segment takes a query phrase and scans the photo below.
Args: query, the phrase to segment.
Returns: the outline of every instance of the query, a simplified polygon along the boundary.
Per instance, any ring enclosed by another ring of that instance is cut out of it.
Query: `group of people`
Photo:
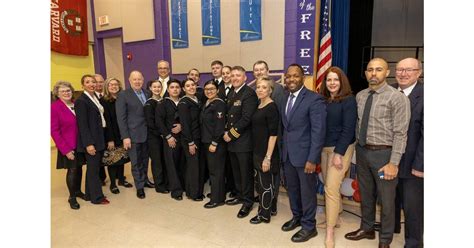
[[[241,218],[248,216],[254,205],[256,190],[259,204],[257,215],[249,220],[251,224],[268,223],[277,212],[277,200],[281,179],[284,175],[293,218],[282,225],[282,231],[290,231],[302,226],[290,239],[294,242],[305,242],[318,234],[316,227],[327,229],[325,243],[326,247],[335,247],[335,228],[340,226],[338,219],[342,209],[340,187],[355,151],[358,168],[357,175],[360,189],[362,218],[359,230],[344,235],[349,240],[375,239],[375,229],[379,229],[379,247],[389,247],[396,226],[395,213],[402,203],[405,216],[405,233],[406,247],[421,247],[423,238],[423,83],[418,80],[422,72],[421,63],[413,58],[402,59],[396,67],[397,86],[388,85],[386,79],[390,72],[386,61],[376,57],[369,62],[365,73],[369,86],[354,97],[347,77],[339,67],[330,67],[317,94],[304,86],[304,70],[299,64],[292,64],[286,69],[284,87],[269,76],[269,69],[266,61],[257,61],[253,67],[255,83],[247,85],[246,70],[240,66],[225,66],[218,60],[211,62],[212,78],[199,87],[200,75],[198,69],[191,69],[183,82],[170,77],[169,62],[161,60],[157,64],[159,78],[148,82],[145,90],[143,75],[138,71],[131,71],[129,78],[130,88],[125,89],[117,78],[107,78],[102,93],[98,81],[104,81],[101,75],[84,75],[80,81],[85,92],[75,100],[71,99],[74,91],[69,82],[58,81],[52,91],[57,100],[51,106],[51,134],[58,149],[57,168],[67,168],[66,180],[69,191],[69,202],[72,209],[80,209],[76,197],[98,204],[109,204],[102,191],[100,174],[101,162],[104,151],[124,147],[128,152],[138,199],[145,199],[144,187],[154,187],[156,192],[170,195],[174,200],[183,200],[183,194],[195,201],[204,201],[204,185],[208,178],[211,191],[205,208],[242,204],[236,217]],[[315,167],[321,165],[325,187],[326,221],[316,226],[316,192],[318,178]],[[122,165],[109,166],[110,190],[115,194],[120,192],[116,185],[132,187],[125,179]],[[80,189],[82,166],[87,163],[85,195]],[[375,209],[377,200],[382,206],[380,228],[375,223]],[[154,183],[148,181],[149,157]]]

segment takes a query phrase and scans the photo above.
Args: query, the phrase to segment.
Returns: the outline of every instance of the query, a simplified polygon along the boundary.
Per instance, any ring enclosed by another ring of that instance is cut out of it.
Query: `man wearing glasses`
[[[381,203],[382,207],[381,216],[381,227],[379,233],[379,247],[389,247],[392,241],[395,223],[395,198],[398,179],[398,169],[402,155],[405,151],[407,136],[407,131],[410,118],[410,104],[408,98],[396,89],[387,84],[386,79],[390,72],[386,61],[380,58],[374,58],[369,63],[365,72],[369,87],[358,93],[356,97],[358,108],[358,118],[356,132],[357,143],[356,148],[357,178],[358,176],[361,198],[361,208],[362,216],[360,228],[353,232],[348,233],[344,236],[350,240],[375,239],[375,233],[374,228],[377,198]]]
[[[411,115],[408,129],[406,150],[401,159],[399,167],[399,182],[398,187],[401,188],[401,198],[405,219],[405,247],[409,248],[414,247],[423,247],[423,222],[424,172],[424,119],[423,115],[424,111],[424,84],[418,80],[422,73],[422,66],[420,61],[414,58],[405,58],[397,63],[396,70],[396,76],[397,84],[393,86],[406,95],[410,99]]]

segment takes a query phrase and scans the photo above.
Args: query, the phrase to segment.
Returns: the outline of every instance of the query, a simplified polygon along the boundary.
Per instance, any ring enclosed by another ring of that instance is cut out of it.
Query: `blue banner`
[[[317,38],[317,34],[315,34],[315,28],[316,8],[315,4],[316,0],[297,0],[297,40],[296,45],[297,53],[296,62],[302,66],[304,70],[304,74],[309,75],[313,75],[314,67],[314,46],[315,38]]]
[[[240,41],[247,41],[260,40],[262,39],[261,24],[261,0],[240,0]]]
[[[220,20],[220,0],[201,0],[202,22],[202,41],[204,46],[217,45],[221,43]]]
[[[174,49],[181,48],[186,48],[189,46],[188,39],[187,13],[187,0],[171,0],[171,4],[172,26],[172,45]]]

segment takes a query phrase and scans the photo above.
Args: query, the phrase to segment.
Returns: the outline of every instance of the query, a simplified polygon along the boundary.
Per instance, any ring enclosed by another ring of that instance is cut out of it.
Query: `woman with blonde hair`
[[[69,197],[68,201],[71,208],[76,210],[80,208],[80,206],[76,199],[78,197],[84,199],[84,195],[81,191],[82,171],[82,167],[85,162],[84,154],[76,152],[76,146],[78,130],[76,120],[76,116],[73,99],[74,89],[71,83],[64,81],[58,81],[53,88],[53,96],[55,100],[51,105],[51,135],[55,143],[58,150],[56,167],[59,169],[67,169],[66,182],[69,192]]]
[[[100,100],[100,102],[104,108],[104,117],[106,122],[105,135],[105,140],[107,143],[107,150],[113,150],[118,147],[122,147],[122,140],[120,135],[120,131],[118,125],[116,112],[115,105],[116,100],[119,92],[123,90],[122,83],[117,79],[112,77],[106,80],[104,86],[104,96]],[[110,191],[114,194],[118,194],[120,192],[116,184],[116,179],[119,179],[118,185],[123,186],[127,188],[133,187],[134,186],[125,180],[124,171],[124,164],[116,164],[107,167],[109,176],[111,181],[110,187]]]

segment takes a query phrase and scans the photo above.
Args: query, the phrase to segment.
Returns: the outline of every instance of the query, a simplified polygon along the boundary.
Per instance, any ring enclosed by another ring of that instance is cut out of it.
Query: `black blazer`
[[[99,100],[104,109],[104,117],[106,122],[105,135],[105,142],[114,141],[116,147],[122,145],[122,141],[118,124],[115,106],[116,99],[104,100],[106,99],[102,98]]]
[[[226,117],[226,106],[225,102],[221,99],[217,98],[204,107],[201,113],[200,121],[201,133],[201,141],[204,143],[210,143],[216,146],[224,142],[223,137],[225,131]]]
[[[177,106],[170,98],[167,97],[160,101],[159,101],[156,107],[155,114],[155,124],[160,134],[164,139],[168,139],[172,136],[178,139],[180,136],[181,132],[177,134],[172,134],[171,130],[175,124],[180,123]]]
[[[408,97],[410,101],[411,115],[410,121],[407,133],[407,143],[405,151],[401,159],[399,167],[399,178],[417,178],[410,173],[412,169],[423,172],[424,170],[424,83],[418,82]],[[398,88],[398,84],[394,84],[393,87]]]
[[[155,123],[155,119],[156,107],[158,103],[158,102],[162,101],[162,99],[158,100],[152,99],[154,98],[149,98],[146,102],[144,106],[144,112],[147,125],[147,139],[160,139],[161,137],[160,133]]]
[[[182,128],[181,137],[183,141],[189,145],[193,145],[195,141],[199,141],[201,139],[200,130],[200,124],[199,126],[201,107],[201,102],[196,102],[190,98],[185,96],[180,99],[178,106],[178,112],[179,118]]]
[[[245,84],[237,94],[234,88],[229,94],[227,106],[227,122],[226,129],[232,141],[228,143],[228,150],[232,152],[251,152],[253,144],[251,134],[251,123],[252,117],[258,106],[258,100],[255,91]]]
[[[76,119],[78,127],[77,148],[77,152],[86,152],[86,147],[90,145],[94,145],[96,151],[100,151],[105,150],[104,129],[102,126],[102,121],[101,116],[99,110],[92,100],[88,96],[83,93],[78,98],[75,102],[75,107]]]

